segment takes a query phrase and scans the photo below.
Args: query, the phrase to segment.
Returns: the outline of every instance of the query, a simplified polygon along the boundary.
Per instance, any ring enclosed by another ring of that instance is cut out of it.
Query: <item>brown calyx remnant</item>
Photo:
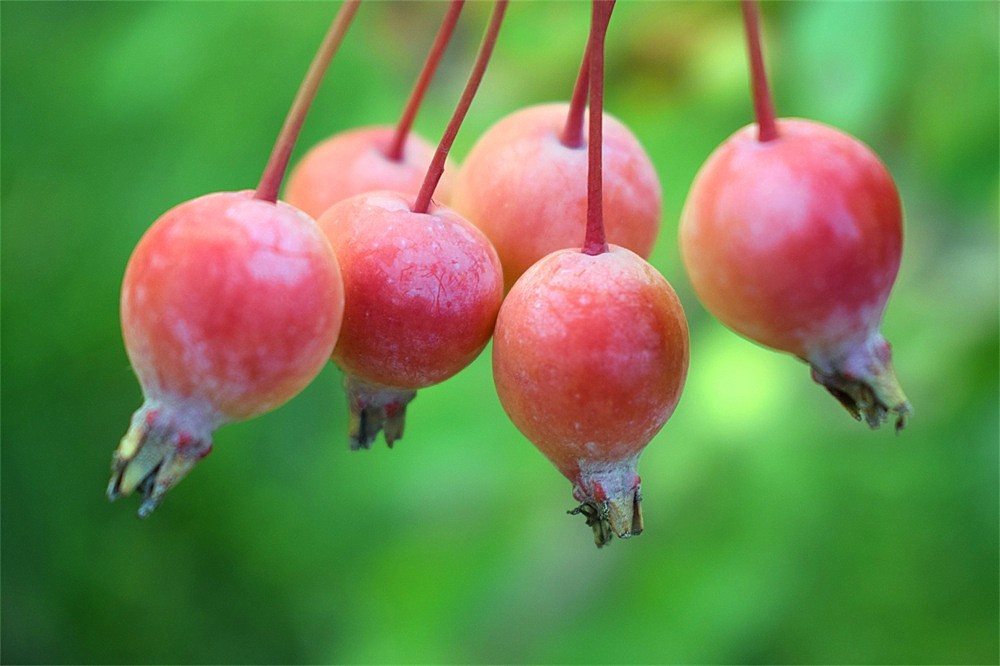
[[[379,432],[383,432],[386,444],[391,448],[396,441],[402,438],[404,430],[406,407],[416,397],[416,390],[389,387],[365,381],[350,375],[345,375],[344,385],[349,405],[349,433],[351,450],[370,449]]]

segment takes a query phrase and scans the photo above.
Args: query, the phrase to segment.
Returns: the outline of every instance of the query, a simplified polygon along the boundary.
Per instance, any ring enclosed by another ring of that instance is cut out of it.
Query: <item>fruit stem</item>
[[[481,81],[495,45],[507,6],[509,0],[497,0],[473,68],[465,88],[429,166],[420,190],[411,210],[415,213],[426,213],[430,207],[431,198],[442,175],[447,156]]]
[[[325,37],[316,53],[298,90],[278,136],[253,197],[276,204],[280,187],[287,169],[288,162],[303,123],[324,75],[333,56],[339,47],[348,28],[360,4],[360,0],[344,0]]]
[[[592,0],[592,20],[587,51],[589,55],[589,109],[588,183],[587,220],[586,234],[582,251],[589,255],[597,255],[608,251],[603,221],[602,184],[602,136],[605,38],[615,0]]]
[[[396,131],[385,155],[389,160],[400,162],[403,158],[403,148],[425,94],[433,77],[450,40],[464,4],[465,0],[452,0],[438,33],[408,100],[397,126]]]
[[[765,142],[776,139],[778,135],[776,127],[774,107],[765,71],[762,53],[760,34],[759,8],[756,0],[741,0],[741,6],[747,42],[754,111],[758,127],[758,141]]]
[[[571,98],[566,123],[560,141],[566,148],[580,148],[583,144],[583,126],[590,72],[589,60],[590,46],[588,40]]]

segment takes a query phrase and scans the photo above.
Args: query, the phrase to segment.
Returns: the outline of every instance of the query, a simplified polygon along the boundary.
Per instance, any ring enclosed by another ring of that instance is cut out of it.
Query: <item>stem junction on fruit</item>
[[[604,68],[604,50],[606,34],[614,6],[616,0],[592,0],[592,20],[585,60],[589,65],[589,103],[590,111],[589,122],[587,222],[585,239],[582,251],[589,255],[597,255],[608,251],[603,216],[602,147]]]
[[[429,166],[423,182],[411,210],[416,213],[427,213],[435,190],[444,170],[444,166],[449,152],[483,77],[494,48],[507,6],[509,0],[497,0],[487,29],[465,88]]]
[[[583,135],[584,115],[586,107],[590,73],[590,65],[589,60],[590,44],[588,40],[572,94],[566,121],[560,140],[565,147],[573,149],[582,147],[584,143]]]
[[[276,203],[281,185],[285,175],[291,154],[306,116],[330,62],[338,49],[351,22],[360,4],[360,0],[344,0],[324,39],[315,55],[297,92],[264,170],[254,196],[260,200]]]
[[[758,3],[754,0],[742,0],[741,6],[747,42],[754,111],[758,127],[758,141],[765,142],[773,140],[778,137],[773,103],[766,75],[762,53]]]
[[[386,156],[389,160],[397,162],[402,161],[405,142],[427,90],[440,62],[453,33],[464,4],[465,0],[452,0],[438,33],[397,125],[393,138],[386,152]]]

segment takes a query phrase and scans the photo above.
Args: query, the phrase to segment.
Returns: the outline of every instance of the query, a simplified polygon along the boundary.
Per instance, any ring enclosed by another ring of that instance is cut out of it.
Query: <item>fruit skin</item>
[[[612,245],[609,252],[591,256],[572,248],[551,253],[531,267],[511,289],[499,313],[493,347],[493,376],[502,406],[518,429],[574,484],[574,496],[585,505],[579,511],[604,523],[594,526],[598,546],[610,539],[609,529],[624,538],[641,531],[641,517],[638,513],[639,481],[636,466],[640,453],[673,413],[680,397],[688,369],[689,337],[683,309],[670,284],[649,264],[628,249]]]
[[[352,407],[358,385],[369,393],[380,388],[398,392],[412,400],[414,390],[442,382],[466,366],[482,351],[491,335],[503,295],[501,266],[495,251],[481,232],[448,207],[432,204],[427,214],[410,211],[410,196],[385,190],[352,197],[330,208],[318,221],[341,265],[345,294],[345,312],[342,330],[331,358],[345,373]],[[352,448],[368,447],[379,428],[352,436]],[[358,411],[353,418],[378,423],[378,417]],[[380,410],[400,408],[390,403],[375,406]],[[368,404],[382,400],[368,394],[363,401]]]
[[[170,487],[211,450],[211,433],[222,423],[247,419],[278,407],[302,390],[321,371],[337,339],[343,315],[343,290],[339,267],[328,243],[312,219],[290,205],[256,200],[251,191],[213,193],[180,204],[161,216],[142,237],[128,262],[122,286],[121,317],[125,348],[146,397],[115,457],[109,494],[113,499],[141,487],[146,498],[139,515],[149,514]]]
[[[370,191],[390,190],[417,195],[436,148],[410,131],[403,145],[402,159],[398,161],[389,159],[386,154],[396,130],[393,126],[368,126],[339,133],[314,146],[294,168],[287,183],[285,197],[287,201],[317,219],[332,205],[344,199]],[[444,174],[435,191],[436,200],[445,203],[449,201],[454,163],[449,161]]]
[[[867,146],[839,130],[804,119],[779,119],[777,139],[760,143],[753,124],[738,130],[711,155],[696,176],[683,209],[680,226],[680,250],[694,290],[706,308],[731,329],[763,345],[798,356],[812,365],[814,378],[829,388],[857,418],[863,417],[875,428],[891,410],[897,413],[899,428],[910,408],[892,372],[889,347],[879,332],[882,315],[900,264],[902,241],[902,213],[899,195],[888,170]]]
[[[581,247],[586,226],[588,156],[586,131],[582,146],[570,149],[560,142],[569,109],[569,103],[550,103],[524,108],[498,121],[476,142],[456,175],[451,205],[488,235],[503,263],[507,291],[529,266],[554,250]],[[659,231],[662,202],[661,187],[654,166],[632,133],[618,120],[606,113],[603,117],[603,198],[608,242],[620,245],[648,259]]]

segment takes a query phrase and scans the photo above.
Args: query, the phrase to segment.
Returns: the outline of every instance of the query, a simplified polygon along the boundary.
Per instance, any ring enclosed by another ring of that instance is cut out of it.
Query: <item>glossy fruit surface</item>
[[[740,129],[713,153],[696,176],[681,217],[680,250],[693,287],[706,308],[733,330],[766,346],[799,356],[813,365],[814,374],[844,402],[843,381],[885,385],[856,390],[854,415],[881,421],[886,409],[903,414],[910,409],[891,372],[888,346],[879,332],[882,315],[900,264],[902,241],[902,215],[899,194],[886,168],[866,145],[844,133],[816,122],[784,118],[777,123],[778,138],[760,143],[753,125]]]
[[[376,190],[391,190],[414,195],[418,192],[434,153],[434,147],[412,132],[407,135],[401,160],[389,160],[386,153],[397,129],[390,126],[372,126],[345,131],[329,138],[312,148],[295,167],[289,178],[285,195],[288,202],[317,219],[332,205],[352,196]],[[436,190],[436,199],[445,203],[449,201],[452,174],[456,169],[453,163],[449,163]]]
[[[638,498],[637,456],[666,422],[678,404],[688,368],[689,342],[686,321],[681,305],[670,285],[654,268],[629,250],[612,245],[609,252],[592,256],[572,249],[553,252],[531,267],[508,294],[498,317],[493,349],[494,380],[503,407],[517,428],[574,484],[574,496],[597,511],[610,512],[610,528],[621,537],[638,532],[633,528]]]
[[[446,380],[466,366],[481,352],[491,335],[503,295],[500,263],[495,251],[482,233],[449,208],[433,204],[427,213],[413,213],[408,195],[391,192],[376,192],[352,197],[332,207],[319,221],[333,248],[342,269],[345,293],[344,323],[332,360],[344,370],[352,411],[351,448],[367,448],[385,421],[399,421],[385,431],[390,446],[402,431],[402,410],[417,390]]]
[[[172,396],[206,402],[224,420],[246,419],[277,407],[299,392],[318,372],[337,338],[342,315],[343,295],[338,266],[327,242],[311,219],[291,206],[258,201],[248,191],[207,195],[175,207],[159,219],[143,237],[129,261],[124,280],[121,299],[123,333],[130,361],[150,397]]]
[[[177,482],[211,447],[211,432],[222,423],[246,419],[278,407],[302,390],[320,372],[335,343],[343,314],[343,290],[339,269],[329,245],[313,220],[288,204],[260,201],[248,191],[214,193],[180,204],[160,217],[140,240],[126,267],[121,299],[121,322],[127,352],[147,400],[133,419],[132,426],[118,450],[109,496],[126,495],[141,485],[146,499],[142,511],[149,513],[169,487]]]
[[[319,221],[341,264],[346,298],[344,324],[332,359],[349,373],[380,384],[418,389],[445,380],[467,365],[483,349],[491,334],[502,296],[499,262],[490,244],[480,232],[447,207],[434,205],[426,215],[411,212],[407,196],[398,193],[378,192],[351,198],[328,211]]]
[[[583,145],[570,149],[560,141],[569,108],[564,102],[527,107],[500,120],[476,142],[456,175],[451,205],[481,229],[494,244],[504,266],[506,290],[532,264],[554,250],[582,246],[587,218],[588,153],[585,133]],[[603,198],[608,242],[624,246],[647,259],[659,232],[662,198],[658,177],[650,159],[630,131],[618,120],[605,113],[603,117]]]

